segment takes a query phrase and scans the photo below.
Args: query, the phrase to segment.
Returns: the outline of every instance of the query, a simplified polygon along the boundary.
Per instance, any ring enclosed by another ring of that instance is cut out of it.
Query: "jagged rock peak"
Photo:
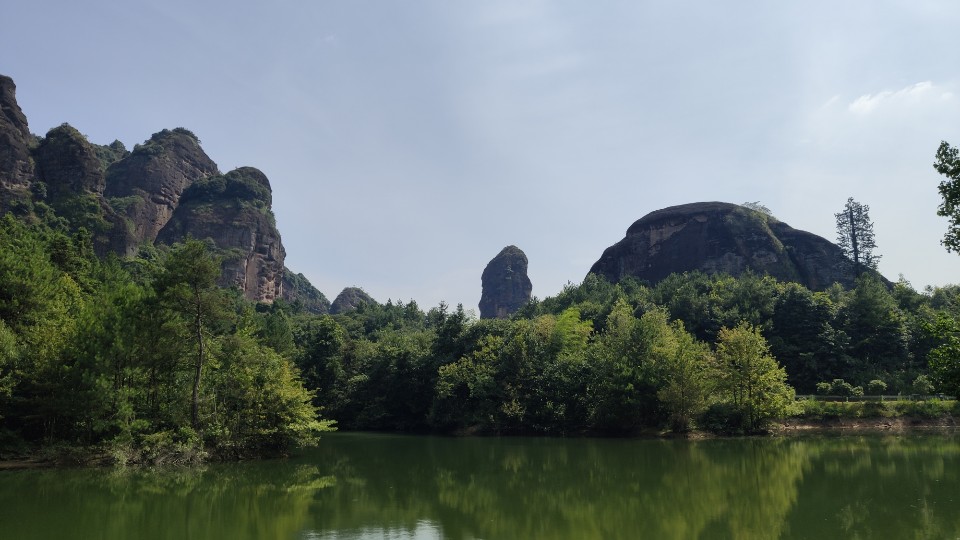
[[[6,210],[12,201],[29,198],[28,189],[34,173],[30,155],[30,148],[33,137],[29,130],[26,117],[18,105],[16,98],[16,86],[10,77],[0,75],[0,210]]]
[[[95,148],[79,131],[66,123],[50,130],[34,151],[37,177],[45,183],[49,194],[54,197],[62,193],[76,194],[87,193],[103,194],[105,186],[105,179],[102,165]]]
[[[515,246],[511,245],[505,248],[486,265],[481,277],[482,292],[479,306],[481,318],[507,318],[530,300],[532,289],[532,284],[527,274],[528,266],[528,259],[522,250]]]
[[[107,170],[105,196],[116,199],[122,199],[122,206],[127,218],[131,221],[137,242],[152,242],[171,218],[184,191],[197,180],[220,173],[217,166],[202,149],[196,136],[187,129],[177,128],[156,133],[142,145],[136,145],[132,153],[112,164]]]
[[[724,273],[736,276],[748,271],[770,275],[778,280],[798,282],[813,290],[822,290],[837,282],[847,286],[853,284],[847,262],[839,247],[819,236],[793,228],[770,215],[738,205],[720,202],[700,202],[669,207],[652,212],[632,224],[623,240],[608,248],[590,270],[615,283],[628,275],[654,284],[673,273],[699,270],[708,273]]]
[[[102,195],[105,185],[103,161],[100,156],[104,147],[99,147],[88,142],[85,136],[68,124],[63,124],[50,130],[33,151],[36,179],[31,188],[34,198],[45,202],[55,209],[59,216],[66,219],[74,230],[84,227],[92,233],[95,251],[102,257],[109,253],[129,254],[135,249],[135,242],[129,232],[125,220],[106,201]]]
[[[23,139],[29,139],[31,136],[28,125],[27,118],[20,108],[16,99],[16,86],[12,78],[4,75],[0,75],[0,113],[4,118],[6,123],[18,131]]]
[[[332,303],[330,309],[330,313],[335,314],[344,313],[355,309],[362,304],[378,304],[375,300],[362,289],[357,287],[347,287],[342,290]]]

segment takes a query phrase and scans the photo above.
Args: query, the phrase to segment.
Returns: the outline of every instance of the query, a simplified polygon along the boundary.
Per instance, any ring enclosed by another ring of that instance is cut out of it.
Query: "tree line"
[[[821,292],[750,273],[737,277],[696,273],[674,274],[653,287],[628,279],[614,285],[593,274],[555,296],[527,304],[509,320],[473,320],[459,307],[453,310],[443,305],[424,313],[413,303],[366,304],[352,312],[334,316],[291,316],[293,349],[309,387],[317,389],[316,403],[345,429],[502,433],[578,434],[587,433],[625,434],[667,427],[681,432],[693,426],[727,432],[751,432],[763,429],[771,420],[790,413],[794,392],[813,394],[823,382],[865,388],[880,381],[886,393],[913,394],[917,381],[930,375],[929,361],[943,354],[946,341],[936,325],[960,316],[960,288],[952,286],[917,293],[905,280],[890,286],[875,274],[864,274],[850,291],[838,285]]]
[[[626,434],[649,430],[698,428],[741,433],[760,431],[772,420],[791,412],[795,393],[869,391],[902,394],[931,389],[953,395],[960,393],[960,287],[954,285],[917,291],[904,278],[892,285],[873,271],[877,260],[868,208],[850,199],[837,217],[839,238],[858,276],[852,289],[836,285],[818,292],[758,275],[675,274],[654,285],[627,279],[613,285],[594,274],[548,298],[530,302],[507,320],[479,320],[443,304],[425,311],[414,302],[367,303],[340,315],[313,315],[297,303],[251,304],[236,291],[215,287],[219,264],[213,244],[192,239],[173,246],[143,246],[135,259],[96,258],[89,232],[60,219],[0,217],[0,449],[5,455],[38,446],[97,447],[120,461],[194,460],[208,455],[237,457],[284,452],[297,445],[310,444],[336,421],[342,429],[479,433]],[[934,167],[948,178],[939,187],[945,201],[939,212],[953,220],[943,245],[956,251],[960,201],[960,163],[956,149],[943,142]]]

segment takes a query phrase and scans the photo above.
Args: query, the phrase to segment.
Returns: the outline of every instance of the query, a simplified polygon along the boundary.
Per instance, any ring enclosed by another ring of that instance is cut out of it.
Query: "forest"
[[[775,420],[811,412],[796,395],[825,394],[847,399],[870,395],[941,397],[960,394],[960,285],[915,290],[904,278],[892,284],[874,271],[872,229],[862,227],[852,260],[859,275],[851,289],[836,284],[820,292],[763,275],[675,274],[653,285],[626,278],[615,285],[593,274],[550,297],[532,300],[508,319],[476,319],[461,307],[442,304],[424,311],[413,301],[368,302],[338,315],[316,315],[297,302],[255,303],[216,285],[221,267],[213,242],[191,239],[171,246],[145,245],[134,258],[96,257],[90,233],[48,212],[29,219],[0,216],[0,458],[37,453],[95,455],[114,463],[165,463],[277,455],[317,441],[320,434],[333,429],[471,434],[622,435],[697,430],[736,434],[764,432]],[[949,179],[940,186],[945,200],[941,215],[954,216],[960,194],[954,184],[960,173],[956,150],[945,143],[938,153],[938,169]],[[867,225],[853,199],[837,217],[841,235],[856,223]],[[944,246],[957,250],[955,219]]]

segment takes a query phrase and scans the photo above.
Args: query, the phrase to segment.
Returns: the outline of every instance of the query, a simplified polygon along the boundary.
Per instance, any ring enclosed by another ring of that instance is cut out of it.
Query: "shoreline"
[[[776,424],[770,430],[770,434],[787,436],[814,433],[854,434],[877,433],[901,433],[943,431],[953,431],[960,427],[954,417],[948,416],[933,418],[927,418],[912,416],[900,416],[896,417],[854,418],[817,419],[791,418]]]
[[[772,424],[765,435],[721,435],[699,430],[682,433],[667,432],[638,434],[633,436],[608,438],[683,438],[693,440],[720,438],[767,437],[784,437],[827,434],[842,436],[848,435],[893,434],[900,435],[960,432],[960,425],[953,416],[930,418],[910,416],[892,417],[814,419],[802,418],[791,418]],[[70,454],[69,458],[23,456],[0,459],[0,473],[7,471],[32,469],[105,467],[116,466],[108,461],[101,450],[87,455]],[[162,467],[170,464],[158,464],[136,463],[133,467]],[[482,437],[487,435],[472,433],[453,436]],[[186,466],[195,465],[200,463],[182,463]],[[205,463],[220,461],[212,460]]]

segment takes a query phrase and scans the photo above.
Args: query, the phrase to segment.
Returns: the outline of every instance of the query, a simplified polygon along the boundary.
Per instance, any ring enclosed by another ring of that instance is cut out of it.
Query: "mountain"
[[[767,214],[738,205],[719,202],[699,202],[661,209],[650,213],[635,222],[628,228],[625,238],[606,249],[589,271],[616,282],[628,275],[654,284],[673,273],[699,270],[708,273],[725,273],[736,276],[748,271],[771,275],[779,280],[797,282],[813,290],[822,290],[836,282],[848,287],[854,285],[849,262],[839,247],[827,240],[811,233],[795,229]]]
[[[304,308],[316,312],[327,312],[330,302],[301,275],[290,272],[284,267],[285,252],[272,210],[272,189],[266,175],[254,167],[241,167],[224,174],[202,148],[199,138],[186,128],[163,129],[129,151],[118,140],[108,145],[91,144],[76,128],[64,123],[41,137],[31,134],[26,117],[16,101],[16,86],[11,78],[0,75],[0,214],[9,211],[26,220],[40,220],[71,231],[87,230],[97,252],[102,256],[112,252],[125,257],[134,256],[142,245],[171,244],[189,237],[209,241],[222,259],[221,285],[238,287],[248,300],[270,302],[279,297],[291,302],[300,301]],[[293,288],[285,293],[285,283]]]

